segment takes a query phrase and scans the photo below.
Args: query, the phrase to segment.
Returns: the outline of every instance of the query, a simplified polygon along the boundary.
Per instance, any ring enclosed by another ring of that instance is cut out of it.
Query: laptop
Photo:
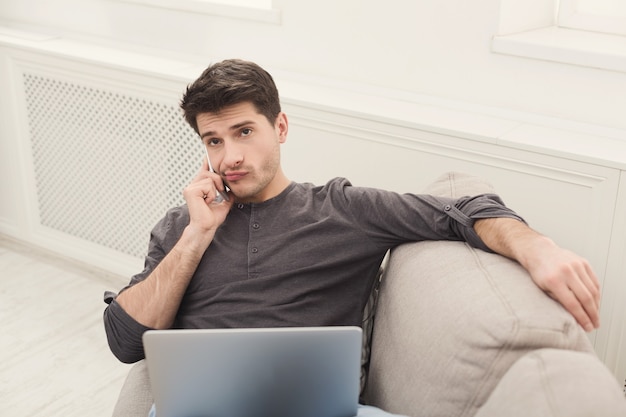
[[[344,326],[326,327],[309,327],[234,329],[155,330],[145,332],[143,338],[147,366],[158,417],[352,417],[356,415],[358,403],[362,333],[360,327]]]

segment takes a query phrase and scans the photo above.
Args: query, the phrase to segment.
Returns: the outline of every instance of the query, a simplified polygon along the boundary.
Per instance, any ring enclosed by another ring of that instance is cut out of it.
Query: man
[[[277,89],[270,74],[252,62],[229,60],[210,66],[187,90],[181,103],[187,121],[199,135],[211,161],[204,160],[198,174],[183,192],[186,205],[171,209],[153,230],[145,268],[116,297],[108,295],[104,321],[112,353],[125,362],[134,362],[144,358],[141,336],[147,329],[360,325],[363,310],[385,251],[404,242],[424,240],[465,240],[474,246],[513,258],[528,270],[536,284],[565,306],[587,332],[599,326],[599,283],[588,262],[532,230],[494,194],[452,199],[394,193],[375,189],[352,187],[346,179],[335,179],[320,187],[290,182],[280,166],[280,145],[287,140],[288,118],[281,110]],[[361,408],[358,414],[385,415],[381,410]],[[220,192],[229,198],[217,204],[214,200]]]

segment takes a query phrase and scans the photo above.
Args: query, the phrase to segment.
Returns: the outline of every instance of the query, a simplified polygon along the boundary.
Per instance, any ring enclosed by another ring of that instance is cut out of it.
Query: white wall
[[[500,30],[500,13],[503,0],[468,1],[396,0],[383,1],[365,0],[320,0],[313,2],[290,0],[273,0],[274,7],[281,11],[282,23],[278,25],[154,8],[110,0],[6,0],[0,3],[0,19],[21,25],[36,25],[54,31],[67,32],[123,41],[128,48],[142,45],[166,50],[169,55],[189,54],[203,65],[220,58],[239,57],[254,60],[273,70],[283,70],[396,89],[466,102],[545,115],[611,127],[626,128],[626,73],[495,54],[490,51],[491,38]]]

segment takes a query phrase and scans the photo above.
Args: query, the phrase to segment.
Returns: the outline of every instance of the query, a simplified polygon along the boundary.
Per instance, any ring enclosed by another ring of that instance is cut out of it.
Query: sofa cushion
[[[147,417],[153,402],[150,387],[150,381],[145,360],[141,360],[131,367],[122,388],[113,412],[113,417]]]
[[[626,417],[626,400],[615,378],[599,359],[594,355],[584,353],[551,349],[543,349],[529,353],[515,363],[502,379],[487,402],[476,415],[476,417],[493,417],[497,416],[516,417],[526,417],[532,413],[532,417]]]
[[[368,401],[392,412],[414,416],[444,417],[473,416],[486,401],[500,379],[514,362],[531,350],[547,347],[593,352],[588,338],[569,313],[537,287],[523,268],[513,260],[472,248],[464,242],[421,242],[402,245],[392,251],[381,287],[373,335],[371,364],[366,396]],[[451,173],[440,178],[428,192],[457,197],[494,191],[485,182],[463,174]]]
[[[487,181],[483,178],[460,172],[448,172],[443,174],[423,190],[424,193],[439,196],[457,198],[465,196],[471,196],[475,195],[495,192],[494,187]]]

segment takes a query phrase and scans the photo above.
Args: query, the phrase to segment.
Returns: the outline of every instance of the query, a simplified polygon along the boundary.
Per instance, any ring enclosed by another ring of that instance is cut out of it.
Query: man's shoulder
[[[289,205],[296,204],[300,207],[311,208],[310,204],[317,210],[348,210],[351,203],[357,196],[359,188],[353,186],[349,180],[343,177],[336,177],[329,180],[324,184],[318,185],[311,183],[297,183],[293,190],[289,199]]]
[[[304,183],[298,183],[296,188],[302,191],[314,193],[315,194],[320,193],[337,192],[342,190],[346,187],[352,186],[351,182],[347,179],[343,177],[336,177],[331,179],[322,185],[318,185],[311,183],[306,182]]]
[[[182,231],[186,226],[189,222],[189,213],[187,205],[185,204],[168,209],[163,218],[155,225],[155,230],[160,230],[164,232],[168,232],[173,230],[177,230]]]

